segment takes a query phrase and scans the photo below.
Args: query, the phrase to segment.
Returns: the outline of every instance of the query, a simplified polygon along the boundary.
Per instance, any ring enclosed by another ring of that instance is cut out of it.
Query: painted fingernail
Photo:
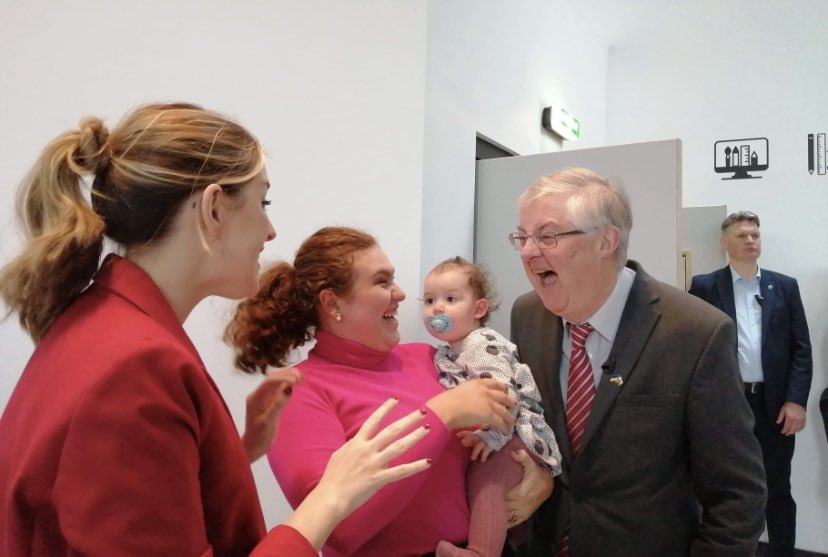
[[[428,458],[430,459],[426,459],[428,465],[431,465],[432,463],[432,459]]]
[[[399,401],[399,397],[395,395],[396,396],[392,396],[392,399],[396,401]]]
[[[429,430],[431,429],[431,425],[429,424],[424,424],[422,427],[427,430]]]
[[[292,388],[291,386],[287,386],[289,387],[285,388],[284,393],[289,396],[290,395],[292,394]]]
[[[427,410],[425,408],[421,408],[420,411],[421,414],[425,415],[427,414]]]

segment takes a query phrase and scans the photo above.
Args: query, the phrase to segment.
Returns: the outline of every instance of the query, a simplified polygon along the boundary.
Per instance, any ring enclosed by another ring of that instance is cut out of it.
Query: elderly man
[[[791,277],[759,268],[758,259],[762,253],[759,217],[751,212],[743,211],[729,215],[722,223],[721,243],[729,255],[730,265],[712,273],[694,277],[690,292],[725,312],[736,321],[738,360],[746,398],[755,416],[754,432],[762,449],[768,489],[768,499],[766,512],[770,557],[793,557],[795,553],[796,505],[791,492],[791,465],[794,452],[794,435],[805,427],[806,407],[812,379],[812,355],[809,331],[797,281]]]
[[[681,557],[753,556],[762,528],[762,511],[766,497],[760,449],[752,432],[752,416],[744,396],[736,358],[734,322],[723,313],[682,291],[652,279],[637,263],[625,259],[632,219],[628,197],[614,182],[585,169],[568,169],[537,179],[519,197],[519,231],[509,235],[535,291],[519,297],[512,308],[512,334],[523,362],[529,365],[541,390],[546,418],[557,434],[563,458],[563,471],[550,498],[529,521],[529,541],[522,554],[534,557],[560,555],[578,557]]]

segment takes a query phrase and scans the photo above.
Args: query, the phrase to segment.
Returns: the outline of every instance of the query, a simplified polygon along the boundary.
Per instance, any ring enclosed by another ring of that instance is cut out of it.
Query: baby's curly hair
[[[485,315],[479,320],[481,326],[484,326],[488,319],[490,313],[498,309],[500,304],[496,299],[497,295],[488,272],[485,265],[473,263],[459,256],[456,256],[445,260],[436,265],[428,274],[437,274],[452,270],[458,270],[467,275],[469,285],[476,299],[485,299],[489,301],[489,309]]]

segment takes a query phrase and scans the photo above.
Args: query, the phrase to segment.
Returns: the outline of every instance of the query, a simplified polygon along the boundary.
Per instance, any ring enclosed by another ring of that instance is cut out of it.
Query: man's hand
[[[537,464],[525,450],[511,452],[512,458],[523,466],[524,470],[522,481],[504,495],[506,513],[505,520],[509,528],[516,526],[529,518],[551,494],[554,486],[554,480],[549,470]]]
[[[785,402],[780,410],[776,424],[782,424],[781,434],[788,436],[796,434],[804,429],[806,421],[806,408],[794,402]]]

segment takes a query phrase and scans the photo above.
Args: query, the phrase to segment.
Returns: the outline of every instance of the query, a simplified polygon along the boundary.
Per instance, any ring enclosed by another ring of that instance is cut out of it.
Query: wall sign
[[[769,151],[767,138],[749,138],[745,139],[721,140],[714,143],[714,170],[718,173],[726,173],[731,175],[722,178],[722,180],[763,178],[761,176],[753,175],[748,172],[760,172],[766,170],[769,165]]]
[[[815,169],[818,175],[826,175],[826,133],[812,133],[808,135],[808,171],[813,176]]]

